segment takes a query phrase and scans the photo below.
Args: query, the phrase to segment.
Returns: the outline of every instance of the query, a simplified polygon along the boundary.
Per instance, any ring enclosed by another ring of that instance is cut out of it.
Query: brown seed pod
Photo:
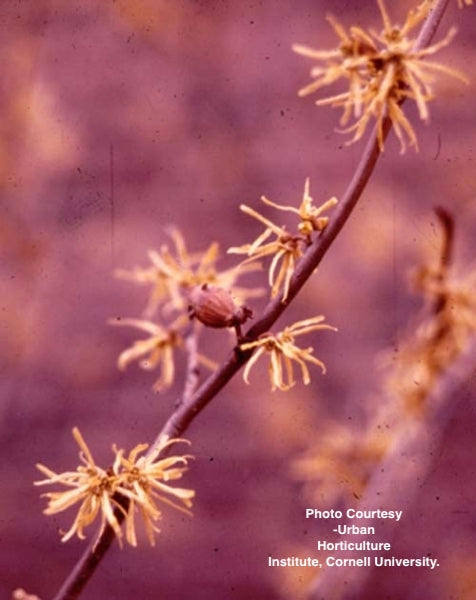
[[[224,289],[217,286],[211,286],[207,284],[203,284],[192,289],[189,295],[189,312],[190,318],[195,318],[208,327],[219,328],[235,327],[239,338],[241,334],[240,327],[248,318],[252,317],[252,310],[245,305],[237,306],[234,302],[230,293]]]

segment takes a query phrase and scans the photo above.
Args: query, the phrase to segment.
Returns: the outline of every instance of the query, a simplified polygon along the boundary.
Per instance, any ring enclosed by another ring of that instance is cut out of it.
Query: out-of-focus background
[[[241,202],[260,209],[261,194],[282,205],[300,202],[305,178],[311,177],[311,194],[317,202],[342,195],[364,145],[349,146],[337,131],[339,111],[314,106],[315,96],[299,99],[296,91],[308,82],[311,62],[290,51],[295,41],[318,48],[334,48],[335,36],[325,17],[330,11],[346,25],[381,26],[375,2],[306,1],[77,0],[6,0],[1,4],[0,143],[0,379],[1,443],[0,596],[7,599],[18,586],[46,600],[54,594],[85,546],[85,542],[60,543],[59,530],[68,527],[74,513],[44,517],[35,462],[61,472],[77,465],[77,449],[70,432],[78,425],[99,464],[111,462],[111,444],[126,448],[151,440],[173,409],[181,384],[160,395],[151,391],[155,376],[132,365],[123,374],[116,369],[117,355],[141,335],[131,329],[107,326],[109,317],[140,317],[147,300],[147,289],[113,278],[114,269],[148,265],[147,251],[167,242],[168,227],[179,227],[191,251],[203,251],[213,239],[221,243],[224,269],[236,263],[225,248],[252,241],[261,228],[238,209]],[[301,483],[290,476],[291,462],[327,434],[337,445],[355,437],[385,397],[379,392],[384,376],[379,369],[382,353],[392,349],[421,306],[407,288],[408,270],[439,254],[440,232],[432,207],[444,204],[456,218],[456,261],[464,271],[474,259],[475,190],[474,149],[476,144],[474,86],[447,77],[437,84],[429,126],[418,122],[414,106],[405,107],[418,135],[420,151],[401,155],[393,135],[355,213],[314,277],[277,326],[322,313],[339,331],[311,335],[307,341],[328,367],[325,377],[314,369],[311,386],[296,385],[290,393],[270,392],[264,368],[253,370],[249,387],[237,376],[187,431],[196,458],[182,483],[198,491],[192,520],[166,507],[156,548],[149,548],[144,538],[137,549],[113,547],[84,593],[84,599],[115,598],[304,599],[312,575],[267,568],[268,556],[316,555],[316,539],[330,539],[330,523],[305,521],[304,510],[307,505],[339,508],[350,502],[363,509],[344,480],[328,481],[307,500]],[[397,556],[437,556],[441,565],[436,571],[381,569],[354,591],[353,598],[468,600],[475,597],[474,446],[474,372],[448,402],[454,405],[424,457],[431,463],[415,481],[406,501],[382,507],[406,511],[400,525],[377,535],[380,541],[392,541]],[[437,38],[456,23],[458,37],[437,58],[449,66],[471,72],[475,52],[474,7],[461,12],[452,0]],[[224,330],[209,336],[208,353],[218,360],[233,343]],[[401,23],[412,1],[388,2],[395,20]],[[359,469],[358,451],[349,446],[349,473]],[[262,211],[284,225],[288,215]],[[260,286],[265,276],[252,275],[247,285]],[[331,451],[326,473],[334,472]],[[258,312],[263,301],[250,301]]]

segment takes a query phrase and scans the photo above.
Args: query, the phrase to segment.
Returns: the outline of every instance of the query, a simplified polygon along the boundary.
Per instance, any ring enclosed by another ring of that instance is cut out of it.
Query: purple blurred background
[[[126,449],[153,438],[172,409],[181,385],[159,396],[152,391],[154,376],[131,366],[124,374],[116,370],[116,356],[138,336],[134,330],[109,328],[108,317],[139,317],[146,302],[146,290],[113,277],[114,269],[148,265],[146,252],[166,242],[169,225],[180,227],[191,251],[204,250],[213,239],[221,244],[224,268],[234,265],[225,248],[253,240],[260,227],[237,209],[242,202],[257,208],[262,194],[282,205],[300,202],[305,178],[311,177],[311,193],[317,203],[342,194],[362,151],[362,144],[345,147],[345,137],[335,132],[340,113],[314,104],[315,96],[299,99],[296,91],[308,82],[311,62],[291,52],[292,42],[331,49],[336,39],[324,16],[330,11],[346,25],[357,23],[381,29],[375,2],[264,0],[257,2],[160,0],[4,1],[0,7],[3,65],[0,77],[0,257],[1,293],[0,314],[2,481],[0,535],[0,596],[7,599],[18,586],[47,599],[54,594],[86,544],[76,540],[63,545],[57,530],[69,524],[73,513],[44,518],[45,501],[31,482],[39,478],[36,461],[60,472],[77,465],[77,450],[70,431],[78,425],[99,464],[110,464],[112,442]],[[290,393],[270,393],[265,378],[253,370],[249,387],[237,376],[187,431],[196,458],[183,483],[198,490],[193,520],[166,508],[156,547],[113,547],[83,595],[90,600],[102,598],[291,599],[304,597],[309,583],[266,567],[268,555],[286,556],[292,547],[313,556],[315,540],[328,534],[305,521],[302,486],[289,477],[289,461],[310,446],[330,418],[358,430],[383,379],[376,365],[381,352],[391,347],[420,306],[406,286],[408,269],[438,254],[440,236],[432,208],[438,203],[451,209],[457,222],[457,263],[467,266],[474,258],[475,187],[474,150],[476,141],[474,87],[446,77],[439,83],[428,126],[417,121],[415,107],[405,107],[419,138],[420,152],[401,155],[393,135],[354,216],[313,278],[279,324],[323,313],[340,332],[315,335],[316,355],[328,365],[325,377],[316,372],[309,388],[299,383]],[[465,600],[475,597],[474,436],[474,373],[454,399],[455,408],[432,449],[432,462],[395,533],[395,546],[402,555],[437,554],[442,565],[437,572],[385,570],[374,574],[354,598]],[[475,49],[474,8],[458,12],[456,0],[451,2],[438,39],[456,22],[459,34],[438,60],[470,72]],[[232,347],[225,331],[210,335],[210,353],[217,360],[225,343]],[[412,2],[388,2],[396,20],[401,21]]]

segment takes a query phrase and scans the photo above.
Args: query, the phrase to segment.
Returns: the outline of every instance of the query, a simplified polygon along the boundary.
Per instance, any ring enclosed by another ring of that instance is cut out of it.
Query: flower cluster
[[[160,366],[161,370],[160,375],[154,385],[155,391],[159,392],[169,387],[173,384],[175,372],[174,350],[184,345],[178,326],[171,326],[167,329],[151,321],[135,319],[109,320],[112,325],[133,326],[150,334],[149,338],[135,341],[132,346],[121,353],[118,359],[118,368],[123,371],[131,361],[140,359],[139,366],[145,370],[153,370]]]
[[[106,524],[110,524],[120,542],[123,534],[120,523],[116,515],[122,513],[126,523],[126,541],[133,546],[137,545],[135,525],[135,516],[137,512],[141,515],[150,544],[155,544],[154,534],[159,531],[156,524],[162,515],[156,501],[163,502],[188,514],[195,492],[187,489],[172,487],[168,482],[181,478],[191,457],[187,455],[160,458],[160,454],[171,445],[185,440],[162,438],[152,451],[142,456],[138,456],[148,448],[146,444],[136,446],[126,458],[123,450],[119,450],[114,446],[115,459],[113,465],[106,469],[98,466],[78,429],[74,427],[73,435],[79,447],[81,464],[75,470],[58,474],[41,464],[36,467],[48,478],[34,483],[40,485],[58,484],[67,487],[65,491],[51,492],[44,494],[49,501],[44,513],[48,515],[59,513],[78,503],[81,503],[71,528],[61,536],[63,543],[76,535],[81,539],[85,538],[84,529],[100,517],[102,529]]]
[[[196,298],[202,289],[214,290],[219,297],[229,296],[229,302],[234,303],[235,299],[240,302],[246,298],[260,295],[261,290],[244,288],[235,285],[236,279],[244,273],[255,270],[260,266],[252,263],[241,269],[234,268],[219,272],[215,264],[219,258],[218,243],[213,243],[202,253],[189,253],[182,235],[176,230],[172,230],[170,234],[174,244],[173,252],[166,244],[162,246],[159,251],[151,250],[149,256],[152,266],[145,268],[136,268],[132,271],[119,270],[116,274],[120,278],[151,286],[151,294],[144,313],[145,319],[111,319],[109,324],[135,327],[149,334],[148,338],[135,341],[132,346],[121,353],[118,359],[118,368],[124,370],[133,360],[139,360],[139,365],[142,369],[149,370],[160,368],[160,375],[154,385],[154,389],[160,392],[170,387],[174,383],[175,369],[175,351],[184,347],[184,337],[190,325],[190,318],[196,316],[198,321],[207,325],[200,317],[204,310],[193,310]],[[235,327],[238,333],[240,325],[253,314],[246,306],[233,304],[234,311],[222,327]],[[216,363],[199,353],[198,360],[203,366],[213,369]],[[234,291],[232,296],[228,290]]]
[[[303,254],[304,248],[311,244],[311,233],[320,232],[326,227],[329,218],[321,215],[338,202],[334,197],[317,207],[313,205],[313,200],[309,194],[309,179],[306,179],[302,201],[299,207],[286,206],[278,205],[262,196],[261,200],[266,204],[276,209],[295,213],[299,218],[298,230],[294,235],[286,231],[285,227],[277,225],[253,209],[245,205],[240,206],[241,211],[251,216],[261,222],[267,228],[252,243],[228,249],[228,253],[243,254],[248,256],[241,265],[247,265],[252,261],[271,256],[273,257],[270,265],[268,282],[271,288],[271,296],[275,298],[281,290],[283,294],[282,302],[287,299],[291,280],[297,261]],[[275,236],[272,240],[268,241],[271,236]]]
[[[286,391],[296,384],[293,371],[293,361],[300,366],[303,382],[307,386],[311,380],[309,371],[306,362],[312,363],[320,367],[324,374],[326,369],[324,363],[313,355],[313,347],[302,349],[295,345],[295,338],[301,335],[323,329],[337,330],[333,327],[323,323],[324,317],[319,316],[297,322],[275,335],[267,333],[255,341],[241,344],[240,349],[244,351],[253,350],[255,351],[245,367],[244,376],[245,383],[249,383],[249,372],[263,354],[269,354],[269,377],[272,391],[278,389]]]
[[[370,121],[376,119],[379,148],[383,151],[384,143],[383,124],[386,118],[390,119],[401,145],[401,152],[405,151],[407,141],[417,149],[417,139],[414,129],[402,110],[402,103],[407,99],[415,100],[420,118],[425,122],[430,117],[427,104],[434,96],[432,89],[435,74],[443,73],[467,81],[461,73],[436,62],[422,60],[448,45],[455,34],[455,29],[451,29],[443,40],[423,49],[416,49],[415,40],[408,35],[426,16],[431,9],[432,2],[424,1],[415,9],[410,11],[402,27],[392,24],[383,0],[377,0],[384,26],[381,34],[354,26],[347,31],[334,17],[327,17],[341,42],[336,49],[324,51],[297,44],[292,47],[295,52],[323,63],[310,71],[314,81],[300,90],[299,95],[304,96],[344,78],[348,85],[348,90],[317,101],[316,104],[344,108],[340,124],[345,127],[353,116],[356,122],[344,129],[343,133],[353,133],[349,144],[361,139]]]
[[[190,293],[194,288],[206,285],[214,285],[229,290],[233,288],[234,296],[241,301],[256,294],[256,291],[234,285],[236,281],[244,272],[257,269],[255,265],[250,266],[245,271],[234,268],[219,272],[216,265],[219,258],[219,246],[215,241],[203,252],[189,253],[184,238],[178,230],[174,229],[169,232],[175,247],[173,252],[166,244],[162,245],[159,251],[149,250],[148,255],[152,265],[146,268],[136,267],[133,271],[121,270],[115,271],[118,277],[151,286],[152,291],[144,313],[145,318],[150,318],[158,313],[163,317],[167,317],[174,313],[183,313],[187,311]]]

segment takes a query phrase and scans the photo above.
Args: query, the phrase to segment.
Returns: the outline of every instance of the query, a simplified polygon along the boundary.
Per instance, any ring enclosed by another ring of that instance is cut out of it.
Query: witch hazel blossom
[[[296,384],[293,369],[293,363],[297,363],[300,368],[303,382],[307,386],[311,380],[310,373],[306,363],[311,363],[321,368],[322,373],[327,372],[324,363],[313,355],[314,347],[300,348],[295,343],[295,338],[308,333],[326,329],[336,331],[336,328],[324,323],[325,317],[319,316],[297,322],[276,334],[266,333],[255,341],[241,344],[240,349],[245,352],[253,349],[254,353],[248,361],[245,368],[243,376],[246,383],[249,383],[249,375],[252,368],[264,354],[269,356],[268,372],[272,391],[279,390],[286,391]]]
[[[236,247],[228,248],[228,254],[243,254],[248,256],[241,264],[246,266],[252,261],[260,260],[264,258],[271,257],[268,275],[268,282],[271,289],[271,297],[275,297],[282,292],[282,302],[286,301],[289,294],[291,279],[295,270],[297,262],[303,255],[306,249],[312,242],[312,234],[322,232],[328,224],[329,218],[322,214],[336,204],[338,200],[334,197],[319,206],[314,206],[312,198],[309,193],[309,177],[305,183],[303,197],[299,206],[280,205],[273,202],[264,196],[261,197],[262,202],[278,210],[297,214],[299,221],[295,233],[289,232],[284,225],[280,226],[249,206],[245,205],[240,206],[241,211],[259,221],[266,228],[253,242]]]
[[[134,327],[149,334],[147,338],[135,341],[132,346],[123,351],[119,356],[117,363],[119,369],[124,370],[132,362],[138,359],[140,368],[147,370],[160,369],[160,374],[153,387],[157,391],[162,391],[168,388],[173,384],[175,375],[175,350],[183,346],[183,340],[180,330],[180,321],[167,328],[151,321],[129,318],[119,320],[113,319],[108,322],[113,325]]]
[[[235,267],[223,270],[218,270],[217,263],[220,257],[219,246],[217,242],[213,242],[202,252],[189,252],[184,237],[178,229],[172,229],[169,233],[173,243],[173,248],[169,248],[168,244],[163,244],[158,250],[152,249],[147,252],[151,265],[143,268],[137,267],[131,270],[119,269],[115,272],[117,277],[143,285],[148,285],[152,288],[144,314],[145,318],[150,318],[158,313],[168,318],[175,313],[183,313],[187,311],[188,303],[188,296],[191,290],[202,285],[213,285],[222,287],[228,290],[233,290],[234,295],[243,301],[249,297],[258,297],[262,291],[237,285],[237,279],[246,273],[259,269],[259,265],[253,264],[239,270]]]
[[[383,124],[386,118],[390,119],[401,146],[401,152],[405,151],[407,142],[418,150],[417,137],[412,125],[403,111],[402,104],[407,99],[415,101],[421,121],[429,121],[428,102],[434,99],[433,85],[438,75],[448,75],[467,83],[467,79],[461,72],[427,58],[450,44],[457,30],[452,27],[442,40],[425,48],[415,50],[416,38],[409,36],[410,32],[428,16],[434,2],[428,0],[423,2],[415,9],[409,11],[402,27],[392,23],[383,0],[377,0],[384,27],[380,33],[353,25],[348,32],[334,17],[327,17],[340,41],[339,47],[329,51],[323,51],[299,44],[293,45],[293,50],[297,53],[322,63],[311,70],[312,83],[299,90],[299,96],[305,96],[342,79],[347,85],[347,89],[340,93],[317,100],[316,105],[327,105],[344,109],[339,125],[346,126],[352,116],[356,121],[340,131],[353,134],[348,144],[356,142],[362,138],[369,124],[375,120],[377,127],[377,138],[380,150],[384,149]]]
[[[79,503],[79,508],[72,525],[68,531],[63,534],[62,541],[66,542],[75,535],[84,540],[84,529],[100,518],[101,532],[107,523],[111,526],[120,543],[124,534],[116,511],[122,512],[126,523],[126,541],[133,546],[138,545],[135,524],[135,517],[138,512],[142,518],[150,544],[155,545],[155,535],[159,530],[156,524],[162,514],[157,502],[163,503],[189,514],[195,494],[194,490],[171,486],[169,482],[181,478],[186,471],[188,462],[192,457],[188,455],[160,457],[162,453],[173,444],[187,440],[173,439],[163,436],[153,450],[143,456],[138,456],[147,450],[148,444],[138,444],[125,458],[124,451],[113,445],[113,451],[115,456],[113,464],[105,469],[98,466],[78,428],[74,427],[73,436],[80,449],[80,464],[75,471],[56,473],[42,464],[37,464],[37,468],[48,478],[34,483],[38,486],[51,485],[59,485],[68,488],[65,490],[45,493],[48,505],[44,512],[47,515],[57,514]],[[121,502],[121,498],[128,501],[128,506]]]

